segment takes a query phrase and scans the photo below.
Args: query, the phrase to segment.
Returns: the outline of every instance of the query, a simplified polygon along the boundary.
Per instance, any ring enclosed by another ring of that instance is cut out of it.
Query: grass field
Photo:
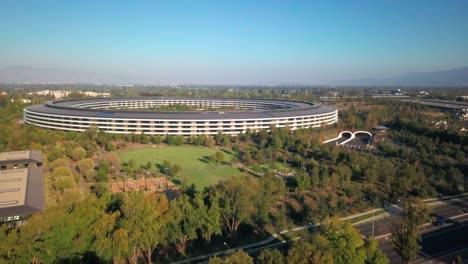
[[[223,179],[233,176],[239,176],[243,174],[237,169],[225,164],[216,164],[209,161],[209,156],[218,151],[223,151],[225,154],[225,162],[229,163],[233,156],[229,150],[223,149],[189,146],[177,146],[151,147],[119,152],[118,155],[122,163],[127,162],[133,158],[136,162],[137,166],[146,164],[148,162],[155,164],[161,164],[165,159],[173,164],[178,162],[182,167],[182,172],[176,177],[179,179],[185,179],[188,184],[195,184],[197,189],[202,189],[206,186],[214,184]]]
[[[218,167],[210,169],[206,171],[202,171],[198,172],[194,171],[186,173],[182,173],[180,177],[177,177],[183,180],[186,180],[189,185],[193,183],[196,187],[196,189],[201,190],[205,187],[215,184],[221,180],[226,179],[230,177],[235,177],[243,175],[243,174],[239,169],[228,166]]]

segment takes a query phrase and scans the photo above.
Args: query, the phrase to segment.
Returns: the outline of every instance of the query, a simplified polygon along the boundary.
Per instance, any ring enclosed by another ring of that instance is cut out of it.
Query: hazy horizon
[[[2,47],[0,51],[0,68],[19,66],[91,73],[109,76],[125,76],[144,83],[260,84],[290,83],[299,84],[324,84],[333,81],[372,78],[388,78],[412,72],[437,71],[465,67],[468,60],[468,36],[464,28],[468,23],[468,18],[463,12],[468,9],[468,1],[363,1],[311,3],[307,1],[296,1],[288,4],[284,1],[262,2],[238,1],[232,2],[186,1],[159,3],[141,1],[133,4],[117,1],[96,3],[89,1],[71,2],[37,1],[12,1],[2,4],[4,22],[0,24]]]

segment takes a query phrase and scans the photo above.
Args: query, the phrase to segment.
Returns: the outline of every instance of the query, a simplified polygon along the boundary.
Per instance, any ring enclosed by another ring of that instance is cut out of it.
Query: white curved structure
[[[335,141],[336,141],[336,145],[340,145],[345,146],[356,138],[358,134],[365,134],[369,136],[369,141],[365,144],[368,145],[369,145],[373,137],[373,136],[370,132],[366,131],[357,131],[353,133],[354,132],[348,131],[343,131],[339,133],[338,137],[327,140],[322,143],[324,144],[329,143]],[[342,139],[344,134],[348,134],[351,136],[350,137],[342,141],[339,140]]]
[[[274,100],[244,99],[219,99],[150,97],[148,98],[110,98],[49,101],[44,104],[30,106],[24,109],[24,122],[46,128],[73,131],[84,131],[92,126],[96,126],[105,132],[126,134],[133,133],[142,133],[150,135],[181,135],[185,136],[205,134],[213,135],[219,132],[234,135],[244,132],[248,129],[255,131],[272,127],[288,127],[292,130],[302,128],[319,127],[336,123],[338,119],[338,110],[332,107],[302,102]],[[157,111],[158,107],[168,105],[186,105],[196,107],[197,111],[174,112],[166,111]],[[209,109],[220,109],[215,111],[205,111]]]

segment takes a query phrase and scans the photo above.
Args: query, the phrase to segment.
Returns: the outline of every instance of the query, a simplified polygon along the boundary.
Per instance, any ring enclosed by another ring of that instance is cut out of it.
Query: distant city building
[[[0,219],[4,221],[17,220],[21,216],[25,216],[43,211],[45,207],[44,190],[44,184],[42,162],[42,155],[40,151],[16,151],[14,152],[6,152],[0,153]]]
[[[103,91],[103,93],[88,91],[82,91],[81,93],[86,96],[91,97],[106,97],[104,98],[110,97],[111,94],[109,93],[104,93]]]
[[[51,96],[57,99],[64,98],[68,96],[68,95],[72,93],[70,91],[60,90],[43,90],[41,91],[31,92],[27,94],[34,95]]]
[[[27,94],[34,95],[51,96],[55,98],[56,99],[60,99],[68,97],[72,92],[73,91],[59,90],[43,90],[41,91],[31,92]],[[80,91],[79,93],[89,97],[110,97],[110,93],[106,92],[102,92],[84,91]]]
[[[23,103],[24,104],[30,103],[33,102],[29,99],[18,99],[18,101]],[[15,102],[15,99],[10,99],[11,102]]]

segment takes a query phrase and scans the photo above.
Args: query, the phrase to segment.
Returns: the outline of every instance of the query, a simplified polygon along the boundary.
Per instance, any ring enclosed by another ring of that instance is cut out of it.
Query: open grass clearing
[[[154,166],[159,167],[165,159],[172,164],[176,163],[182,165],[182,172],[174,179],[185,181],[186,184],[194,184],[197,189],[202,189],[207,186],[215,184],[221,180],[226,179],[232,176],[236,177],[243,174],[239,169],[231,167],[230,164],[233,154],[230,150],[219,148],[212,148],[183,145],[181,146],[166,146],[148,147],[119,152],[118,155],[122,163],[125,163],[132,159],[135,160],[137,166],[144,165],[149,162]],[[220,163],[211,162],[208,157],[218,151],[222,151],[225,155],[224,162]]]
[[[186,173],[182,172],[180,176],[175,178],[180,179],[189,185],[194,184],[197,190],[201,190],[204,188],[218,183],[219,181],[227,179],[231,177],[238,177],[244,174],[240,169],[228,166],[224,166],[222,167],[218,167],[203,171],[198,172],[194,171],[188,172]]]

